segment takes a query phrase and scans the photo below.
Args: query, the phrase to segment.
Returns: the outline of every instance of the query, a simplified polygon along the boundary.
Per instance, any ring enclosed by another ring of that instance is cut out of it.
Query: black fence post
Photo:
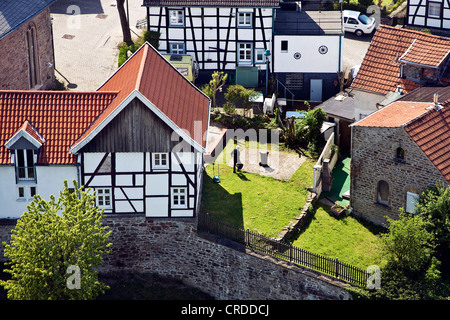
[[[336,278],[339,278],[339,261],[337,257],[336,258],[336,276],[335,274]]]

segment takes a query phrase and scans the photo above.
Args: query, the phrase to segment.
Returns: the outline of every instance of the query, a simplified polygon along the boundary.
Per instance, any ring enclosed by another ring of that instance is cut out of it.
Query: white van
[[[375,28],[375,18],[366,16],[357,11],[345,10],[343,11],[344,25],[344,31],[349,32],[354,32],[357,36],[361,36],[364,34],[369,34],[373,32]]]

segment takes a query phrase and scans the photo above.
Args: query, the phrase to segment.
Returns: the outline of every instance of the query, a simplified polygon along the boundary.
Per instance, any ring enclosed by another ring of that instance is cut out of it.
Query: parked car
[[[357,11],[347,10],[343,10],[344,26],[344,31],[349,32],[354,32],[357,36],[361,36],[364,34],[369,34],[373,32],[375,28],[376,22],[373,17],[369,17]]]

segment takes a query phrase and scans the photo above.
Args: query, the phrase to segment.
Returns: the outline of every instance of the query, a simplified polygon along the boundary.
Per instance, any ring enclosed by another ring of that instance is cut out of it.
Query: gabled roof
[[[172,6],[195,7],[278,7],[281,0],[143,0],[143,6]]]
[[[13,146],[14,143],[18,141],[21,137],[25,137],[27,140],[37,148],[40,148],[45,141],[45,140],[39,133],[35,127],[27,120],[24,123],[14,135],[5,143],[5,147],[9,149]]]
[[[209,98],[184,77],[147,42],[103,84],[97,91],[91,92],[61,91],[20,91],[8,90],[0,91],[0,164],[10,164],[10,150],[4,145],[20,132],[24,130],[33,136],[40,137],[41,146],[38,160],[38,164],[76,164],[76,153],[88,142],[134,98],[138,98],[172,129],[177,131],[181,137],[192,144],[199,150],[207,146],[203,134],[207,129],[209,122]]]
[[[399,61],[407,63],[415,64],[427,67],[436,68],[440,66],[444,61],[450,52],[450,46],[447,41],[436,41],[430,49],[430,42],[419,39],[414,39],[413,43],[410,46],[406,51],[400,58]]]
[[[120,109],[124,100],[131,95],[147,100],[147,105],[167,124],[175,130],[185,130],[188,134],[184,138],[188,140],[192,139],[201,148],[206,148],[206,139],[202,136],[208,126],[209,114],[209,98],[176,70],[171,64],[150,45],[146,43],[133,54],[97,91],[105,91],[118,90],[118,96],[100,115],[80,138],[71,146],[71,152],[75,153],[79,150],[88,142],[116,115],[115,111]],[[201,129],[201,135],[197,130]],[[133,93],[138,91],[138,95]]]
[[[413,120],[404,126],[405,130],[413,140],[442,174],[449,183],[450,181],[450,102],[442,105],[442,109],[438,109],[434,108],[425,113],[419,118]]]
[[[381,109],[352,125],[356,127],[398,127],[403,128],[406,132],[442,174],[449,183],[450,181],[450,101],[445,102],[437,105],[431,102],[419,102],[397,101]]]
[[[18,28],[24,23],[48,7],[57,0],[4,0],[0,2],[0,39],[1,39],[11,32]]]
[[[397,86],[403,87],[403,92],[407,93],[421,86],[413,81],[405,79],[399,77],[401,63],[400,58],[429,63],[434,63],[442,56],[442,52],[446,50],[450,50],[450,39],[411,30],[381,25],[375,34],[369,47],[356,77],[351,86],[354,88],[385,94],[396,90]],[[409,48],[412,48],[408,54],[405,54]],[[429,57],[424,59],[424,55]],[[417,45],[413,46],[414,41]]]
[[[68,153],[70,144],[78,138],[110,103],[117,96],[117,92],[82,92],[60,91],[15,91],[8,90],[0,92],[0,164],[10,164],[10,152],[4,144],[23,129],[33,134],[27,122],[33,124],[33,128],[41,137],[45,138],[40,149],[40,155],[37,163],[54,164],[70,164],[76,162],[76,156]]]

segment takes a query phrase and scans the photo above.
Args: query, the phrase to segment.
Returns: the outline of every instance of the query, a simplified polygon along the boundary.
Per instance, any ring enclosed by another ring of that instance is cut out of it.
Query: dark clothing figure
[[[238,167],[238,171],[240,171],[238,164],[240,164],[240,160],[239,158],[240,154],[239,150],[239,146],[238,146],[232,151],[233,161],[233,173],[236,173],[236,167]]]

